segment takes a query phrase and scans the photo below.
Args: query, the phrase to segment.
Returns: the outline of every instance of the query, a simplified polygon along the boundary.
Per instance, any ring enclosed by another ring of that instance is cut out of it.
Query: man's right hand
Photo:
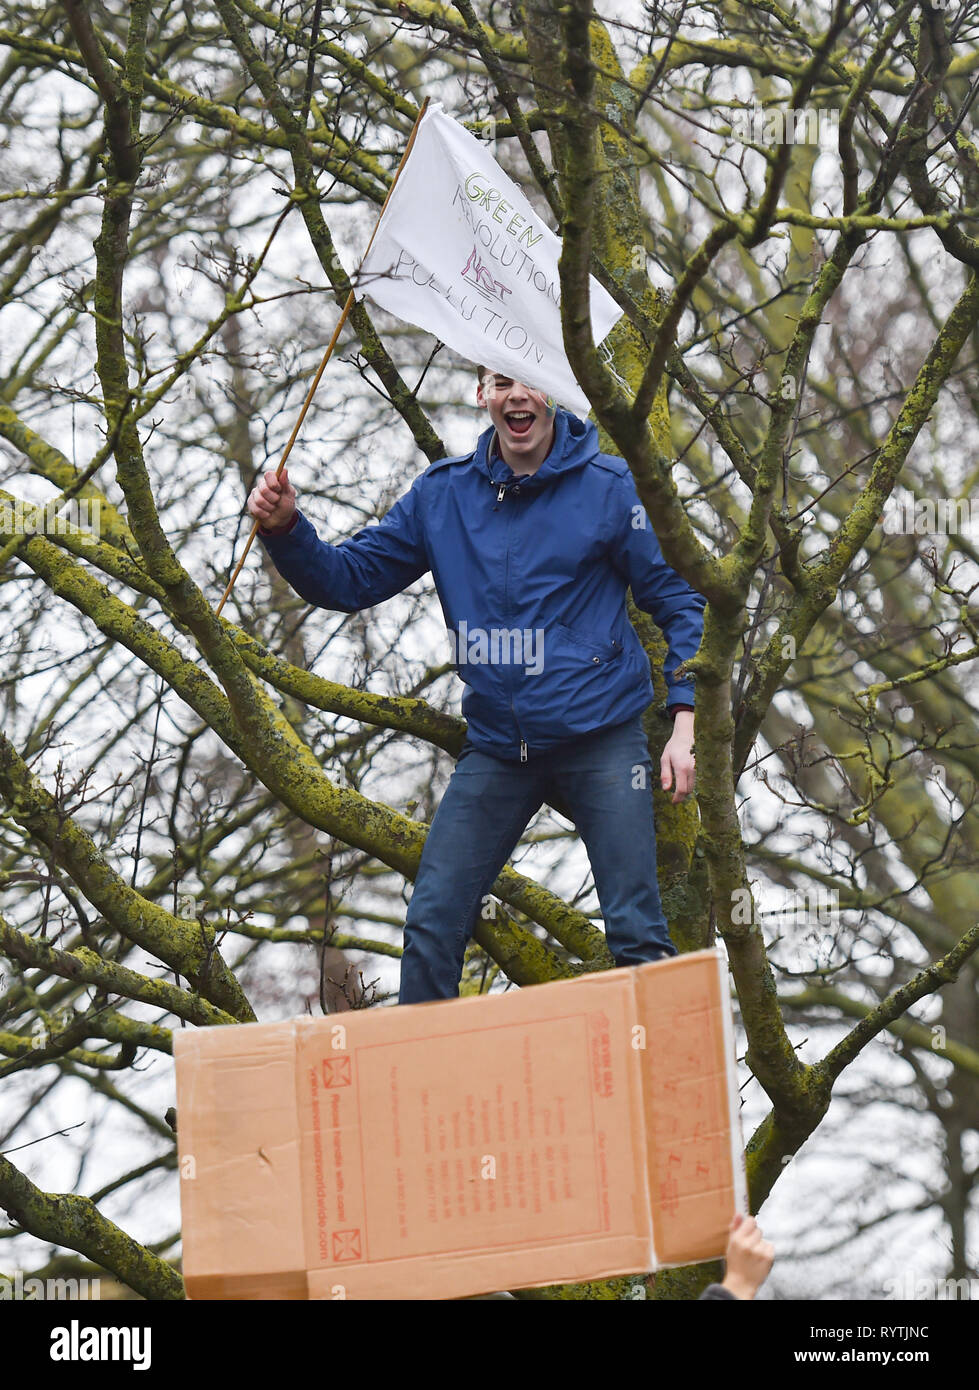
[[[287,470],[283,469],[281,477],[277,477],[274,471],[267,471],[248,498],[247,509],[266,531],[282,530],[290,523],[297,508],[297,494],[289,482]]]

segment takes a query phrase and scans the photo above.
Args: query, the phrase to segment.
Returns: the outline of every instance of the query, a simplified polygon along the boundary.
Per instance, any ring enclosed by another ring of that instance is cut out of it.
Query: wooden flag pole
[[[280,477],[300,430],[313,398],[354,302],[354,290],[351,289],[323,358],[310,386],[300,413],[277,467],[276,478]],[[429,98],[425,97],[408,138],[405,149],[383,204],[381,211],[367,247],[361,259],[361,266],[369,253],[385,210],[411,151],[420,124],[429,103]],[[219,616],[239,574],[260,527],[260,521],[255,519],[244,550],[216,610],[216,615]]]

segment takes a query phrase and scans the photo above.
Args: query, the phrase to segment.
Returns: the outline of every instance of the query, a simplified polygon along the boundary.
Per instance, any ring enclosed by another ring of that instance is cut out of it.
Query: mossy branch
[[[888,1032],[912,1046],[926,1051],[931,1055],[950,1062],[957,1068],[970,1075],[979,1078],[979,1050],[953,1039],[937,1044],[935,1029],[931,1026],[903,1016],[890,1019],[884,1026]],[[779,996],[783,1009],[808,1014],[811,1009],[824,1008],[864,1021],[869,1020],[877,1007],[853,998],[841,989],[822,985],[811,985],[804,989]]]
[[[5,1157],[0,1154],[0,1206],[21,1229],[39,1239],[75,1250],[111,1272],[144,1298],[155,1300],[178,1300],[185,1297],[182,1279],[172,1266],[152,1253],[100,1213],[91,1198],[70,1194],[49,1194],[38,1188]]]
[[[110,865],[89,835],[56,802],[21,759],[9,739],[0,732],[0,791],[14,819],[47,847],[54,860],[66,870],[85,895],[123,937],[148,950],[194,984],[197,991],[240,1020],[255,1019],[245,995],[216,948],[213,928],[181,919],[141,896]]]
[[[844,1069],[874,1037],[904,1015],[914,1003],[957,979],[962,966],[979,948],[979,924],[976,924],[940,959],[915,974],[905,985],[894,991],[866,1014],[851,1031],[827,1055],[815,1068],[820,1074],[834,1081]]]
[[[70,951],[61,950],[43,940],[29,936],[13,927],[0,916],[0,953],[24,966],[37,968],[75,982],[93,985],[106,992],[160,1008],[199,1026],[214,1026],[239,1022],[235,1016],[209,1002],[161,979],[151,979],[101,956],[91,948],[83,947]]]
[[[207,723],[283,804],[307,823],[365,851],[413,880],[424,841],[425,827],[349,789],[336,787],[323,772],[315,756],[256,682],[255,697],[273,735],[257,744],[245,736],[231,712],[227,699],[196,663],[187,659],[152,626],[84,572],[69,557],[40,536],[24,543],[21,558],[45,579],[48,585],[158,673]],[[605,937],[588,919],[543,888],[510,869],[504,869],[491,891],[541,924],[567,948],[584,958],[602,958]],[[238,1011],[209,996],[236,1015]]]

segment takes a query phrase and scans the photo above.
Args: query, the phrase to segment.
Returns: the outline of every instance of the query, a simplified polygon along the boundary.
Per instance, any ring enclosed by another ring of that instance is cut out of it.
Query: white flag
[[[591,407],[574,376],[564,350],[560,317],[559,238],[540,220],[521,191],[490,156],[488,148],[433,103],[419,123],[414,144],[391,195],[357,279],[356,297],[367,295],[382,308],[434,335],[471,361],[552,395],[558,403],[586,416]],[[596,345],[604,339],[623,312],[594,277],[589,277],[592,333]]]

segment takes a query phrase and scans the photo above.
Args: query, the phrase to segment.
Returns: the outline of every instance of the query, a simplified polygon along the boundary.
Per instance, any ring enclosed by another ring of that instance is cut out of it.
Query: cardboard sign
[[[727,968],[721,952],[711,950],[497,995],[272,1023],[182,1030],[175,1034],[185,1284],[191,1299],[449,1298],[540,1284],[587,1281],[722,1256],[732,1214],[747,1209]]]

